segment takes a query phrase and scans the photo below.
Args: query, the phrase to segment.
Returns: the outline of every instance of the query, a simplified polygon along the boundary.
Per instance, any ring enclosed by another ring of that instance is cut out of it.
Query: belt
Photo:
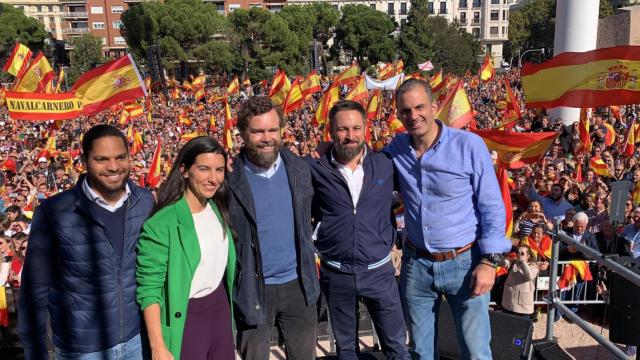
[[[380,267],[384,265],[391,260],[391,254],[388,254],[386,257],[376,262],[367,265],[367,270],[372,270]],[[340,262],[331,260],[326,258],[322,256],[320,256],[321,262],[337,270],[341,270],[342,265]]]
[[[469,250],[475,245],[476,241],[474,241],[462,247],[456,248],[452,250],[445,252],[436,252],[434,253],[420,249],[414,245],[407,239],[406,243],[409,248],[416,252],[419,257],[425,258],[431,261],[440,262],[454,259],[457,256]]]

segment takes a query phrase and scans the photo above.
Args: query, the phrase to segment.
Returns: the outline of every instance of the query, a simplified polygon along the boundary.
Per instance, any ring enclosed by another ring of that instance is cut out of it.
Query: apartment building
[[[21,9],[25,15],[39,20],[44,26],[46,31],[50,32],[55,40],[63,40],[64,14],[64,7],[60,0],[0,0],[0,3],[4,3],[12,5],[17,8]]]

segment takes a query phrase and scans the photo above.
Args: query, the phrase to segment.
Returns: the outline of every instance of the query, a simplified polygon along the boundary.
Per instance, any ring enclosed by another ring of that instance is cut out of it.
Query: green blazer
[[[200,249],[190,209],[184,197],[178,201],[160,210],[145,222],[138,245],[137,266],[137,300],[143,310],[152,304],[159,303],[161,310],[161,327],[165,344],[176,360],[180,357],[182,341],[192,279],[200,260]],[[229,246],[226,273],[226,282],[231,307],[233,303],[231,297],[235,277],[236,259],[235,247],[229,227],[225,223],[227,239]],[[212,200],[210,204],[220,221],[224,224],[219,210]]]

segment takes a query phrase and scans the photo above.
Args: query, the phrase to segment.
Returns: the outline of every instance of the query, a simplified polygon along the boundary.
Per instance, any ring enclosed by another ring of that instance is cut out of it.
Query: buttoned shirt
[[[125,193],[116,203],[112,205],[108,202],[103,197],[90,187],[86,178],[85,178],[82,184],[82,189],[84,193],[91,201],[95,203],[99,206],[110,212],[114,212],[120,208],[128,198],[131,192],[128,184],[125,185]]]
[[[348,185],[354,208],[356,207],[363,185],[364,175],[363,163],[364,159],[367,154],[367,150],[364,146],[364,152],[357,163],[356,168],[352,171],[349,167],[338,162],[335,158],[333,151],[331,154],[331,160],[336,166],[345,179]]]
[[[255,175],[269,179],[275,174],[278,169],[282,164],[282,160],[279,153],[276,160],[272,165],[267,168],[261,167],[256,165],[252,163],[248,160],[244,162],[245,166],[245,170],[249,171]]]
[[[444,251],[464,246],[477,240],[482,254],[507,252],[511,247],[511,242],[505,238],[505,210],[490,154],[482,139],[478,136],[469,132],[449,128],[436,120],[442,132],[433,145],[418,159],[409,134],[398,135],[384,150],[392,156],[399,182],[399,189],[405,206],[405,221],[409,239],[417,247],[433,252]]]

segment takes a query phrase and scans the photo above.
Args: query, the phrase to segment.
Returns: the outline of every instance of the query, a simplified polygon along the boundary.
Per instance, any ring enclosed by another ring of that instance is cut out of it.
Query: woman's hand
[[[164,343],[156,347],[152,346],[152,359],[155,360],[173,360],[174,358],[167,348]]]

